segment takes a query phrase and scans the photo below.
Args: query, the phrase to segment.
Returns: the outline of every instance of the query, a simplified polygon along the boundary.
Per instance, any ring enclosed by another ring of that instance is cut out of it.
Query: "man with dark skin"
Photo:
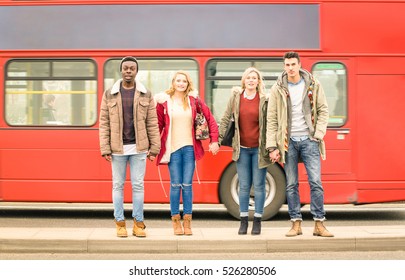
[[[133,235],[139,237],[146,237],[143,212],[144,200],[144,179],[146,168],[146,157],[153,162],[160,149],[160,137],[154,100],[151,93],[147,90],[143,84],[135,80],[138,70],[138,61],[132,57],[124,57],[120,64],[121,79],[115,82],[111,89],[106,90],[103,96],[100,108],[99,129],[101,155],[112,165],[112,179],[113,183],[112,194],[114,209],[114,215],[118,237],[127,237],[124,213],[124,185],[126,178],[126,168],[129,163],[132,188],[133,207],[132,216],[134,220]]]

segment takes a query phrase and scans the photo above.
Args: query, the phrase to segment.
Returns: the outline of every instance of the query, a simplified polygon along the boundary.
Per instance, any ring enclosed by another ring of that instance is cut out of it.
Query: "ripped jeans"
[[[168,165],[170,176],[170,202],[171,216],[175,215],[180,214],[180,196],[182,196],[183,204],[183,214],[192,214],[192,198],[193,200],[192,183],[195,166],[195,161],[194,150],[193,146],[189,145],[181,148],[172,153]]]

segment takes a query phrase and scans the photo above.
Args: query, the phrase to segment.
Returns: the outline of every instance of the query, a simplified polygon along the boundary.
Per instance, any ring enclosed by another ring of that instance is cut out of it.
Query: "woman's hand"
[[[210,143],[209,146],[209,151],[214,155],[216,155],[218,153],[219,149],[219,147],[218,142],[212,142],[214,143]]]

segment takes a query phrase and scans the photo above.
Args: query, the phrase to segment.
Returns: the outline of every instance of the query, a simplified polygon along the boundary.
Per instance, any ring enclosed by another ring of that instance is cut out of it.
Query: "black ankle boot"
[[[248,222],[248,217],[241,217],[240,220],[240,227],[238,233],[239,235],[243,235],[247,234]]]
[[[261,232],[261,217],[254,217],[252,230],[251,233],[253,235],[259,235]]]

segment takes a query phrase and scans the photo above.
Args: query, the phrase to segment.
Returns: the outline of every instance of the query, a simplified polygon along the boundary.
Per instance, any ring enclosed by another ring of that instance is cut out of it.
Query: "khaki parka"
[[[279,149],[281,158],[280,162],[285,164],[285,153],[284,142],[287,130],[289,135],[291,135],[291,103],[287,96],[288,90],[287,73],[284,71],[275,84],[271,87],[267,115],[267,124],[266,149]],[[303,110],[305,121],[309,128],[310,138],[311,139],[319,142],[319,148],[322,160],[326,160],[326,153],[325,144],[323,139],[326,133],[329,116],[327,102],[324,91],[319,81],[315,79],[311,73],[301,68],[299,73],[305,82],[305,89],[303,95]]]
[[[102,156],[115,153],[118,154],[123,154],[123,121],[122,100],[120,90],[122,79],[120,79],[109,89],[104,92],[100,107],[99,126],[99,132],[100,150]],[[136,81],[136,88],[134,98],[134,122],[136,142],[136,148],[138,152],[145,152],[149,151],[150,154],[156,156],[160,150],[160,137],[157,117],[155,105],[151,92],[146,89],[140,82]]]

